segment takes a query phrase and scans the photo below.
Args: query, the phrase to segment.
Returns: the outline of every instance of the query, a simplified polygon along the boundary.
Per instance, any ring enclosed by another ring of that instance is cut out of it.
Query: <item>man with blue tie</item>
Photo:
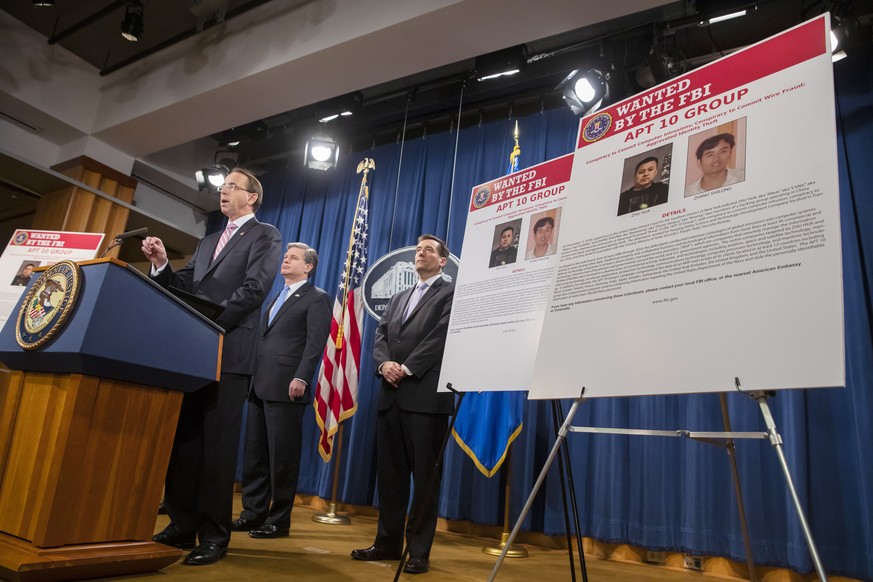
[[[448,426],[448,417],[453,409],[454,395],[437,391],[455,285],[441,277],[450,252],[444,242],[433,235],[419,236],[414,265],[420,280],[415,287],[395,294],[390,300],[376,330],[373,355],[378,374],[382,379],[377,426],[377,471],[380,506],[376,539],[370,548],[352,550],[352,559],[368,561],[400,558],[405,534],[410,558],[403,568],[406,573],[419,574],[429,571],[429,561],[437,520],[440,475],[434,476],[436,486],[431,490],[429,485]],[[410,474],[415,485],[411,513],[407,518],[410,492]]]
[[[219,191],[220,210],[229,220],[223,232],[208,235],[201,240],[190,262],[177,272],[168,263],[166,250],[160,238],[146,237],[141,248],[151,264],[151,277],[163,286],[175,286],[224,307],[215,322],[225,330],[219,381],[184,395],[165,483],[165,499],[171,523],[152,538],[157,542],[184,549],[193,549],[184,560],[185,565],[212,565],[226,556],[231,531],[233,491],[243,405],[254,364],[254,351],[259,315],[281,259],[281,238],[275,226],[259,222],[254,215],[263,200],[263,188],[254,174],[236,167],[228,176]]]
[[[301,453],[303,412],[312,399],[310,386],[329,334],[332,318],[330,299],[325,292],[307,282],[317,265],[318,253],[303,242],[289,243],[280,270],[286,284],[262,319],[259,330],[255,370],[248,396],[248,409],[243,464],[242,498],[243,512],[232,525],[234,531],[248,531],[251,538],[275,538],[289,536],[291,513],[297,487]]]

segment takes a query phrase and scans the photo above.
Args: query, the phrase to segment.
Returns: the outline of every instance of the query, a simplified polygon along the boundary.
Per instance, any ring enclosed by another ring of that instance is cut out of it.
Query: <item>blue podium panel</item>
[[[80,373],[158,387],[190,392],[219,379],[223,330],[131,267],[112,258],[81,263],[82,282],[77,301],[66,323],[46,345],[32,350],[24,350],[16,341],[17,311],[10,316],[0,334],[0,360],[10,369],[58,373]]]

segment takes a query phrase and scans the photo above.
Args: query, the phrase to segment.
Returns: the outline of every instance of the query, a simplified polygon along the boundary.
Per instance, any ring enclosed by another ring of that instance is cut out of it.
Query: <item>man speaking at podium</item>
[[[219,191],[221,212],[228,218],[226,230],[203,237],[189,263],[176,273],[168,264],[166,249],[160,239],[148,236],[143,242],[142,250],[151,263],[151,277],[163,286],[175,286],[222,306],[224,310],[215,320],[225,330],[220,380],[184,396],[167,474],[165,488],[166,504],[171,523],[152,539],[157,542],[192,551],[183,562],[188,565],[213,564],[226,555],[231,529],[233,488],[240,433],[243,403],[253,369],[260,309],[270,288],[282,255],[280,234],[274,226],[257,221],[254,214],[262,203],[263,189],[256,177],[245,169],[234,168]]]

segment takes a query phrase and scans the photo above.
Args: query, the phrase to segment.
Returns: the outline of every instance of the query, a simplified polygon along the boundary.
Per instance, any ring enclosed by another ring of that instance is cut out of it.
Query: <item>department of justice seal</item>
[[[26,350],[34,350],[40,348],[57,335],[66,322],[76,303],[81,285],[81,272],[79,266],[73,261],[65,260],[57,263],[46,270],[29,290],[20,307],[16,327],[16,338],[19,345]]]

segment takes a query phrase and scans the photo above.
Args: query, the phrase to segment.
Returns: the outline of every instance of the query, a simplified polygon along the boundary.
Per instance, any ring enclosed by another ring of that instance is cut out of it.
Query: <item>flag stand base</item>
[[[319,513],[312,516],[312,521],[325,524],[334,525],[350,525],[350,518],[346,516],[337,515],[336,510],[336,502],[330,502],[327,513]]]
[[[494,556],[498,556],[502,554],[507,545],[507,541],[509,540],[510,532],[502,532],[499,544],[495,545],[489,545],[483,546],[482,551],[483,553]],[[529,555],[527,550],[522,546],[514,544],[509,544],[509,549],[506,550],[505,557],[512,558],[525,558]]]

